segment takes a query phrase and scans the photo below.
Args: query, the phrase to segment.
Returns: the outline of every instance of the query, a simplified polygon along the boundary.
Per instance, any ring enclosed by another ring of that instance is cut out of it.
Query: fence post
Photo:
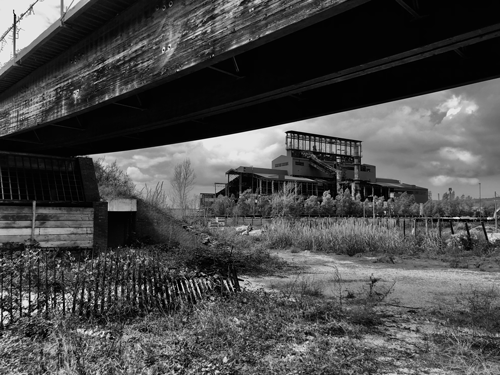
[[[449,221],[450,225],[451,234],[454,235],[454,231],[453,224],[452,220]]]
[[[489,240],[487,234],[484,223],[482,220],[481,223],[484,235],[487,243],[489,244]]]
[[[472,242],[471,240],[469,228],[467,223],[465,220],[465,226],[467,234],[468,241],[469,245],[471,248],[472,250]]]

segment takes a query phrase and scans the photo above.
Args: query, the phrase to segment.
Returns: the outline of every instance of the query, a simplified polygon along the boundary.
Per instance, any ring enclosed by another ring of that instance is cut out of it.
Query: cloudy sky
[[[162,181],[166,187],[171,178],[174,166],[186,158],[190,158],[197,177],[194,194],[214,191],[214,182],[228,181],[225,173],[228,169],[242,165],[271,168],[271,160],[285,152],[285,131],[292,130],[363,140],[363,163],[377,165],[377,177],[395,178],[403,182],[426,187],[432,191],[434,199],[451,187],[457,193],[479,197],[479,182],[482,197],[492,197],[496,190],[500,195],[500,80],[494,80],[482,83],[362,109],[245,133],[173,145],[94,156],[102,158],[108,163],[116,161],[136,183],[139,189],[146,184],[151,187]],[[34,5],[35,14],[22,21],[18,44],[21,49],[59,17],[59,0],[45,0]],[[20,14],[37,0],[0,0],[0,37],[12,22],[12,8]],[[5,63],[10,57],[12,46],[9,37],[0,56],[0,63]],[[71,4],[71,0],[65,0],[66,7]]]

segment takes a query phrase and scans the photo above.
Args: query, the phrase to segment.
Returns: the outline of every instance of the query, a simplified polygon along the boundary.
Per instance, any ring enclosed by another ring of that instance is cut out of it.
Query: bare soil
[[[443,261],[430,259],[369,257],[365,256],[357,257],[318,253],[307,251],[293,252],[289,250],[273,251],[273,254],[297,267],[297,272],[289,273],[283,275],[260,277],[244,277],[246,284],[252,288],[278,289],[284,284],[293,282],[299,278],[321,285],[324,296],[338,297],[339,287],[335,281],[337,275],[341,277],[343,293],[353,296],[368,292],[371,283],[370,278],[378,280],[374,286],[374,290],[383,293],[391,287],[391,291],[385,300],[386,303],[418,308],[433,308],[448,304],[452,304],[460,294],[474,289],[489,289],[500,286],[500,273],[494,259],[491,260],[491,268],[483,261],[477,268],[472,257],[469,263],[470,268],[450,268],[449,263]],[[485,271],[490,268],[493,272]]]
[[[376,374],[433,374],[437,375],[454,374],[477,374],[488,375],[500,373],[500,360],[494,356],[474,355],[470,341],[471,333],[468,327],[453,327],[429,312],[453,309],[462,294],[475,290],[487,290],[500,287],[500,272],[487,272],[479,269],[488,269],[488,260],[483,259],[477,267],[477,259],[464,260],[465,268],[469,263],[473,269],[450,268],[449,263],[438,260],[409,258],[405,259],[361,256],[357,257],[312,253],[308,251],[281,250],[272,253],[296,266],[297,271],[278,276],[254,277],[244,277],[246,287],[285,291],[291,287],[309,286],[313,292],[319,287],[323,296],[333,298],[339,297],[363,300],[370,294],[382,301],[372,310],[378,314],[377,325],[360,337],[361,344],[375,353],[380,367]],[[435,337],[447,337],[448,342],[444,345],[437,343]]]

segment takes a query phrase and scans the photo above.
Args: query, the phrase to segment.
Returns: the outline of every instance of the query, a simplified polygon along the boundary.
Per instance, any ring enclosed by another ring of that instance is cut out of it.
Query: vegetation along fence
[[[47,249],[29,248],[21,250],[13,248],[2,248],[0,252],[0,329],[24,317],[31,317],[41,314],[48,316],[56,313],[64,315],[70,314],[88,317],[131,311],[145,312],[155,310],[170,311],[182,305],[195,303],[211,292],[224,293],[232,293],[240,289],[235,269],[230,267],[224,276],[219,274],[209,275],[170,268],[163,260],[164,254],[153,250],[141,250],[123,249],[95,254],[92,250],[71,253]]]
[[[442,237],[443,233],[447,232],[453,235],[457,230],[465,230],[470,235],[469,228],[481,226],[486,242],[488,239],[484,223],[492,220],[486,220],[479,218],[424,217],[359,217],[332,217],[310,216],[302,216],[293,218],[281,218],[282,219],[305,222],[311,227],[326,229],[333,224],[348,223],[354,225],[367,225],[400,230],[404,236],[410,235],[415,237],[419,234],[434,234]],[[273,221],[280,220],[280,218],[263,217],[239,217],[211,217],[207,222],[209,227],[219,227],[243,225],[261,226],[265,227],[271,225]]]

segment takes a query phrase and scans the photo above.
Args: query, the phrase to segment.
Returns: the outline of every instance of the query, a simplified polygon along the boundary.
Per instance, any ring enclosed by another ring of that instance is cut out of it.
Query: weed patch
[[[373,373],[376,367],[372,353],[362,347],[352,334],[355,330],[348,324],[339,322],[337,314],[326,313],[334,309],[330,302],[322,302],[318,298],[307,312],[298,304],[273,294],[258,292],[244,292],[232,299],[214,299],[208,300],[180,313],[171,315],[157,314],[135,319],[131,324],[109,324],[102,326],[67,320],[55,320],[48,336],[42,341],[23,334],[21,330],[9,330],[4,332],[0,346],[0,372],[12,374],[29,373],[114,373],[233,374],[275,373],[280,374],[332,374]]]

